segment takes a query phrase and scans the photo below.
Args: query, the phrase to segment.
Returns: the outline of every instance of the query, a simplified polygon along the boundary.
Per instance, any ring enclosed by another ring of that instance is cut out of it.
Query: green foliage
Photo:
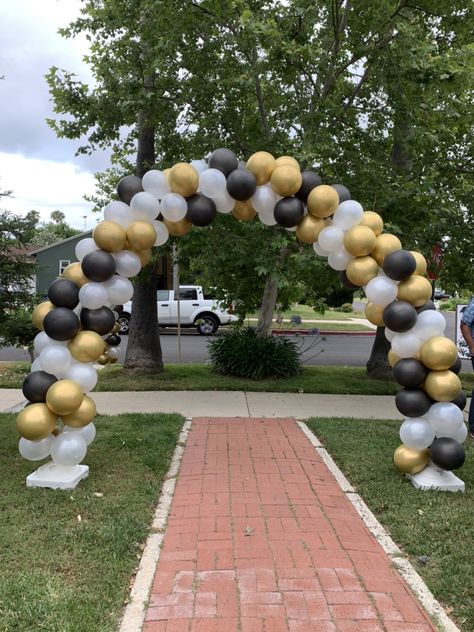
[[[243,327],[229,330],[209,343],[209,356],[212,369],[221,374],[260,380],[266,378],[279,378],[290,377],[297,374],[301,371],[301,364],[297,344],[284,337],[274,336],[258,337],[254,329]]]
[[[347,313],[351,313],[353,308],[351,303],[345,303],[338,307],[333,308],[334,311],[339,312]]]
[[[50,215],[51,221],[47,222],[40,222],[37,226],[34,234],[30,242],[31,246],[43,247],[63,240],[81,233],[81,231],[73,228],[65,221],[65,216],[61,211],[55,210],[57,211],[52,211]],[[34,210],[30,213],[36,213]]]
[[[28,309],[24,308],[20,308],[12,312],[8,313],[0,323],[0,338],[4,346],[13,346],[19,348],[26,348],[32,351],[34,338],[38,332],[31,322],[32,312],[32,308]]]

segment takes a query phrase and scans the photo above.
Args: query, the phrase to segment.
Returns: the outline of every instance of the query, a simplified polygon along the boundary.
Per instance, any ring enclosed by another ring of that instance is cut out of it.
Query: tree
[[[31,239],[31,245],[39,247],[43,247],[63,240],[81,233],[81,231],[70,226],[65,220],[65,214],[58,210],[50,212],[50,221],[46,222],[39,222],[35,232]],[[39,213],[36,211],[30,211],[29,215],[39,218]]]

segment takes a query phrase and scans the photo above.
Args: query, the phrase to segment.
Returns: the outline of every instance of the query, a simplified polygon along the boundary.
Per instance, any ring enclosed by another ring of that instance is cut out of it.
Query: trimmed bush
[[[284,337],[270,336],[261,338],[256,336],[256,331],[252,328],[232,328],[209,342],[209,352],[211,369],[220,374],[259,380],[266,378],[285,378],[298,374],[301,370],[301,364],[297,344]]]

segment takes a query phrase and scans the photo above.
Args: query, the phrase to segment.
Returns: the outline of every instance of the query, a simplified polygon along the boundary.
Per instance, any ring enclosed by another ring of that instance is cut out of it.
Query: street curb
[[[329,336],[333,335],[340,336],[375,336],[376,332],[375,330],[371,331],[337,331],[333,330],[329,331],[320,330],[316,328],[314,329],[293,329],[289,330],[281,329],[272,329],[271,333],[275,335],[315,335],[315,333],[324,336]]]
[[[424,581],[407,558],[405,554],[392,539],[363,500],[351,485],[317,437],[303,421],[297,420],[298,425],[314,447],[316,451],[333,475],[344,494],[391,561],[394,567],[403,578],[410,588],[421,606],[441,632],[462,632],[449,617],[441,605],[435,598]]]

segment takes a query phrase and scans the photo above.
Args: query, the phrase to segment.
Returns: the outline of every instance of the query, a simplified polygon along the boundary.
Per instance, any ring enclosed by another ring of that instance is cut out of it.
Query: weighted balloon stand
[[[37,469],[26,477],[26,487],[44,487],[54,489],[73,489],[78,485],[80,481],[88,477],[89,473],[89,466],[85,465],[72,465],[70,466],[58,465],[50,461]]]
[[[442,470],[433,464],[430,464],[420,472],[414,475],[407,475],[415,487],[423,491],[435,490],[440,491],[461,492],[465,492],[465,483],[460,479],[451,471]]]

